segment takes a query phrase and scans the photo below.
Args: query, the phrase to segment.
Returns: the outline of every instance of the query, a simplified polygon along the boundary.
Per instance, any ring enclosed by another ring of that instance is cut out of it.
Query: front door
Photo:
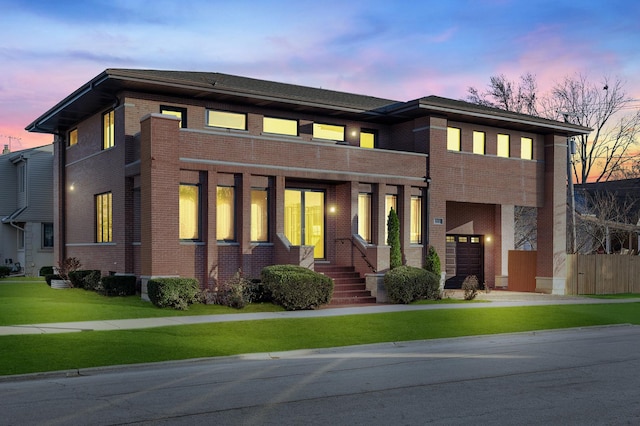
[[[325,259],[325,217],[324,215],[325,193],[321,191],[298,189],[285,189],[285,216],[284,220],[285,228],[285,235],[292,245],[305,245],[314,246],[314,258],[319,259]]]

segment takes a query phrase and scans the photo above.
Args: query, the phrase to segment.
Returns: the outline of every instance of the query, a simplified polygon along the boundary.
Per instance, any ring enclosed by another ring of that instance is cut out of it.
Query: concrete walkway
[[[596,304],[627,303],[640,302],[640,298],[634,299],[597,299],[579,296],[562,296],[532,293],[523,293],[495,290],[488,293],[479,293],[477,299],[487,303],[415,305],[382,304],[361,306],[333,307],[326,307],[318,310],[229,314],[148,318],[92,321],[52,323],[0,326],[0,335],[46,334],[91,331],[123,330],[194,324],[272,319],[334,317],[346,315],[369,314],[424,310],[461,309],[491,308],[525,306],[580,304]],[[449,291],[444,295],[458,299],[463,299],[461,291]]]

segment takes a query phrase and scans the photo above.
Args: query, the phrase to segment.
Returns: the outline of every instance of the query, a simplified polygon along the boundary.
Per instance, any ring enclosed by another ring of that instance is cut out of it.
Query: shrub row
[[[440,299],[439,283],[440,277],[433,273],[421,268],[411,267],[406,265],[394,268],[387,272],[384,277],[384,283],[390,302],[397,303],[407,304],[420,299]]]
[[[191,278],[156,278],[148,281],[147,288],[149,299],[155,306],[162,307],[171,307],[175,309],[184,310],[188,309],[189,305],[200,301],[200,290],[198,280]]]
[[[136,286],[137,280],[136,276],[130,275],[110,275],[102,278],[101,281],[102,289],[107,296],[127,296],[136,294]]]
[[[261,274],[263,284],[265,288],[271,295],[273,302],[284,307],[287,310],[296,310],[313,309],[330,302],[333,292],[334,284],[332,279],[326,276],[303,267],[291,265],[274,265],[263,268]]]
[[[101,276],[101,270],[78,270],[69,272],[69,278],[73,288],[82,288],[88,290],[92,290],[97,291],[101,290],[100,284]]]

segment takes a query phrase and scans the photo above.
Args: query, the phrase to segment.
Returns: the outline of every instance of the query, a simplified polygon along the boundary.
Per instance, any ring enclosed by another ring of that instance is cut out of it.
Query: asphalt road
[[[613,326],[603,327],[360,346],[323,350],[278,353],[81,371],[77,374],[48,374],[37,378],[0,380],[0,425],[114,425],[118,424],[237,425],[418,425],[428,424],[595,425],[640,424],[640,326]]]

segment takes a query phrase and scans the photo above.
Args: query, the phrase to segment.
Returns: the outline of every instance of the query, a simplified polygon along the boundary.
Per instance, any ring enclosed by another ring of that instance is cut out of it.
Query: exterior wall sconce
[[[328,210],[330,214],[335,214],[336,212],[336,207],[332,205],[333,206],[329,206]]]

